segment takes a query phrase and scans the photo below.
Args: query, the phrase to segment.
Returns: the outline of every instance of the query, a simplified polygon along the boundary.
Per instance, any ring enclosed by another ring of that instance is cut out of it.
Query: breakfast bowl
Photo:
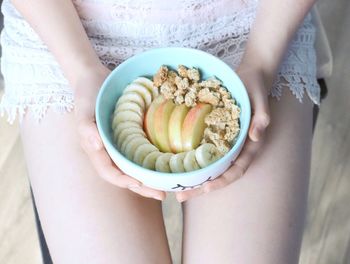
[[[128,59],[115,68],[106,79],[102,85],[97,97],[96,106],[96,121],[99,132],[106,150],[113,161],[124,173],[138,180],[148,187],[160,190],[172,192],[182,191],[196,188],[204,183],[212,180],[224,173],[232,164],[239,154],[245,142],[250,124],[251,110],[248,94],[243,84],[238,76],[231,67],[218,58],[208,53],[198,50],[187,48],[157,48],[136,55]],[[167,172],[151,170],[142,166],[128,158],[116,145],[113,132],[116,127],[112,125],[112,120],[116,105],[116,103],[130,83],[141,76],[151,79],[163,64],[171,68],[175,69],[180,65],[185,65],[199,70],[202,77],[206,79],[214,76],[218,79],[231,95],[240,110],[238,119],[239,125],[239,131],[231,148],[222,156],[214,162],[207,166],[190,171],[178,172]]]

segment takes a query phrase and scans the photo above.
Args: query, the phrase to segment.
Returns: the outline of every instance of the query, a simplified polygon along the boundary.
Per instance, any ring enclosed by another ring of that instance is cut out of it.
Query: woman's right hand
[[[101,138],[98,132],[95,120],[95,105],[98,92],[103,82],[111,71],[101,64],[101,65],[84,70],[84,73],[79,75],[79,77],[74,84],[75,92],[75,113],[79,135],[81,140],[81,146],[90,159],[96,171],[100,177],[112,184],[122,188],[128,188],[132,191],[146,197],[153,198],[159,200],[164,200],[166,196],[165,192],[153,189],[145,186],[137,180],[125,174],[114,164],[103,145]]]

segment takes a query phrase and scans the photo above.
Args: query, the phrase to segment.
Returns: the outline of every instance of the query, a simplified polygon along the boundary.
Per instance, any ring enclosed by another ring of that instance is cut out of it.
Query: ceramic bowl
[[[152,188],[165,191],[182,191],[195,188],[206,182],[214,179],[219,176],[229,168],[232,162],[236,159],[242,148],[246,138],[250,121],[251,113],[251,109],[248,95],[244,86],[240,79],[231,67],[216,57],[203,51],[186,48],[160,48],[147,51],[134,56],[126,60],[113,70],[103,84],[98,95],[96,105],[96,118],[97,126],[105,147],[110,156],[115,163],[124,173],[133,177],[140,181],[145,185]],[[116,102],[121,95],[125,87],[138,77],[142,76],[147,77],[152,77],[157,71],[161,65],[166,65],[176,70],[179,63],[188,67],[194,67],[199,69],[203,80],[210,77],[215,76],[223,82],[223,86],[227,88],[236,101],[241,110],[239,121],[241,129],[236,142],[228,153],[218,160],[210,165],[204,168],[189,172],[179,173],[164,173],[146,169],[131,161],[124,156],[116,147],[113,142],[113,134],[111,124],[111,119]]]

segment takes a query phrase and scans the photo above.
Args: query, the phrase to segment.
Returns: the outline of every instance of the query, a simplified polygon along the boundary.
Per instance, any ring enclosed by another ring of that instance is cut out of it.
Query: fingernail
[[[256,127],[254,127],[252,131],[252,134],[251,139],[256,142],[259,141],[260,133],[259,129]]]
[[[266,113],[263,117],[262,122],[263,127],[266,128],[270,123],[270,119],[268,115]]]
[[[93,147],[95,150],[99,150],[101,147],[101,143],[100,145],[99,139],[98,141],[95,137],[91,136],[89,139],[90,143]]]
[[[185,202],[184,201],[184,199],[183,198],[179,198],[177,199],[179,203]]]
[[[136,189],[140,187],[140,185],[136,184],[131,184],[127,186],[127,188],[132,189]]]
[[[158,196],[153,196],[153,198],[161,201],[163,200],[162,197]]]
[[[203,193],[207,193],[210,192],[210,188],[209,183],[207,183],[202,186],[202,191]]]
[[[128,189],[132,191],[138,191],[140,188],[140,186],[128,186]]]

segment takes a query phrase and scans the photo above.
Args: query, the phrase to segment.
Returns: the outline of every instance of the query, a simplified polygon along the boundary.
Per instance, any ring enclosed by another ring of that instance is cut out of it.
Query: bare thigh
[[[54,262],[59,264],[80,263],[98,264],[109,263],[171,263],[170,252],[168,246],[162,214],[160,202],[152,199],[144,198],[127,190],[113,186],[98,177],[81,148],[75,128],[73,114],[60,115],[49,111],[41,123],[37,124],[30,116],[26,117],[21,128],[22,137],[29,175],[46,239]]]
[[[243,177],[236,182],[222,189],[201,196],[185,202],[183,206],[184,211],[183,263],[197,263],[280,264],[298,263],[299,254],[306,208],[310,166],[310,158],[312,135],[312,103],[305,96],[303,105],[286,89],[280,101],[271,100],[271,125],[268,130],[265,144],[262,151],[253,162]]]

